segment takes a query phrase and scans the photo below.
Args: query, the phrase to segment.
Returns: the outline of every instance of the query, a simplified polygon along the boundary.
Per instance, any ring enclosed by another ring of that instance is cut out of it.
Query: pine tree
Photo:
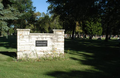
[[[0,0],[0,34],[3,36],[7,36],[7,32],[9,28],[8,25],[7,25],[9,20],[13,20],[18,19],[18,16],[20,16],[19,10],[18,12],[13,6],[12,8],[12,4],[14,4],[14,1],[12,0]]]

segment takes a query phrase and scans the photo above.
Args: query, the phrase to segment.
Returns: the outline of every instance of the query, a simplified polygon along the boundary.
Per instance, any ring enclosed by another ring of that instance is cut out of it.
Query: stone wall
[[[26,58],[39,58],[43,57],[47,54],[62,54],[60,53],[64,54],[64,30],[60,29],[62,30],[57,29],[53,29],[53,33],[30,33],[30,29],[17,29],[17,59]]]

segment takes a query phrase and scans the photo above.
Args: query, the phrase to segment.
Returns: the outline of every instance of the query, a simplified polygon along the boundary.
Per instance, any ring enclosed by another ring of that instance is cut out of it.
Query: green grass
[[[73,39],[75,40],[67,39],[65,41],[65,59],[57,60],[56,59],[43,61],[44,60],[34,61],[16,61],[16,53],[15,55],[16,50],[16,46],[15,39],[17,38],[11,37],[13,38],[5,39],[0,39],[1,43],[0,41],[1,47],[0,45],[0,50],[3,49],[0,52],[0,78],[120,78],[119,72],[120,68],[120,54],[117,40],[111,40],[107,43],[101,40],[87,40]]]
[[[17,38],[13,36],[9,36],[7,40],[6,37],[1,37],[0,40],[0,52],[6,51],[7,52],[16,52],[17,44],[16,45],[17,41]]]

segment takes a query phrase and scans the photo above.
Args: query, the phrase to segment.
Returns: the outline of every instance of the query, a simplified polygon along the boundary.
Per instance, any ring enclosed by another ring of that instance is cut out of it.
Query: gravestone
[[[51,55],[55,55],[55,54],[59,56],[59,54],[64,54],[64,31],[66,30],[60,29],[53,29],[53,33],[30,33],[30,29],[17,29],[17,59],[26,58],[40,58],[45,56],[46,54]]]

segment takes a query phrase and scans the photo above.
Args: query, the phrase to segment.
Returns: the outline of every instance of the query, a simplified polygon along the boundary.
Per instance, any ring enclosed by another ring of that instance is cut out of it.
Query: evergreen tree
[[[17,10],[13,7],[14,1],[15,0],[0,0],[0,32],[2,36],[7,36],[7,32],[9,28],[8,25],[8,21],[10,20],[14,20],[19,18],[17,17],[21,15],[20,14],[18,10]]]
[[[101,19],[96,19],[90,18],[90,20],[86,21],[85,22],[85,28],[86,34],[89,34],[91,39],[92,39],[92,36],[95,35],[102,35],[102,30]]]

